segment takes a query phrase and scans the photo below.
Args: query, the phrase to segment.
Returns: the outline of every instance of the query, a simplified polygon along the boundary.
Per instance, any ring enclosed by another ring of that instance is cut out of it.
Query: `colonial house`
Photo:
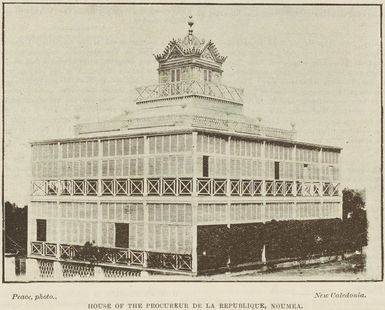
[[[187,35],[181,39],[170,41],[162,53],[154,56],[158,64],[159,83],[137,88],[136,109],[119,115],[108,121],[75,125],[75,138],[32,142],[32,170],[31,199],[28,226],[28,254],[30,259],[36,260],[43,276],[52,277],[55,262],[61,266],[64,277],[70,277],[74,274],[92,275],[94,266],[99,266],[107,276],[116,273],[128,275],[141,272],[196,275],[208,266],[235,264],[228,250],[235,241],[250,262],[264,262],[263,245],[256,250],[241,240],[251,237],[258,242],[258,234],[252,229],[256,224],[270,221],[328,219],[342,218],[341,192],[339,186],[339,160],[341,148],[298,141],[294,124],[288,130],[265,126],[259,118],[243,113],[243,90],[222,84],[223,65],[226,60],[219,52],[213,42],[200,39],[194,34],[191,19]],[[246,229],[232,229],[241,226]]]

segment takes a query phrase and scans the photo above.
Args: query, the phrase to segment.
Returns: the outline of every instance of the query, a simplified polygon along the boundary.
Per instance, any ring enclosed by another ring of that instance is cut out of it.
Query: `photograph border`
[[[383,140],[383,41],[382,26],[383,28],[382,7],[382,3],[273,3],[269,2],[251,3],[244,2],[240,3],[234,2],[212,2],[208,3],[200,2],[62,2],[58,1],[48,2],[22,2],[10,1],[8,2],[2,2],[2,168],[2,251],[2,283],[7,284],[53,283],[104,283],[146,283],[144,282],[155,283],[160,282],[167,283],[180,282],[184,283],[195,282],[232,283],[230,282],[253,283],[300,283],[313,282],[317,283],[328,282],[338,283],[349,282],[384,282],[384,244],[383,235],[384,231],[383,218]],[[381,131],[381,185],[380,196],[381,209],[380,207],[381,223],[381,278],[372,280],[275,280],[198,280],[192,276],[189,280],[122,280],[114,281],[92,280],[88,281],[84,280],[57,281],[53,280],[49,281],[31,281],[27,282],[11,281],[5,281],[5,264],[4,260],[5,250],[5,217],[4,179],[5,141],[5,91],[6,87],[5,82],[5,31],[6,21],[5,8],[10,5],[87,5],[110,6],[144,6],[148,5],[167,6],[332,6],[371,6],[379,8],[380,18],[380,32],[380,85]]]

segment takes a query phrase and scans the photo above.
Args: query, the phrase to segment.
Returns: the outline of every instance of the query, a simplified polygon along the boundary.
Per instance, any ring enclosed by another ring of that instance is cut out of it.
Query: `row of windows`
[[[298,203],[297,208],[296,217],[301,219],[305,219],[328,218],[332,218],[339,217],[341,208],[339,202],[324,202],[323,204],[317,203]]]
[[[159,136],[149,137],[149,153],[152,154],[171,153],[192,151],[192,134],[178,134],[180,135],[175,135]]]
[[[286,146],[268,143],[266,143],[265,146],[265,158],[273,159],[286,160],[292,160],[292,147],[288,147]]]
[[[198,204],[197,211],[197,223],[200,224],[211,222],[222,223],[226,222],[226,204]]]
[[[58,177],[59,173],[59,163],[55,161],[47,161],[43,162],[36,162],[32,164],[32,177],[35,178],[47,178]]]
[[[304,149],[300,148],[297,147],[296,152],[296,159],[297,161],[306,162],[318,162],[319,160],[319,151],[315,150]]]
[[[46,220],[46,230],[44,237],[45,241],[53,243],[71,244],[84,245],[87,241],[92,242],[97,240],[97,230],[98,224],[94,221],[66,220],[51,219]],[[30,228],[32,233],[33,231],[32,239],[37,241],[38,237],[37,234],[39,233],[36,227],[36,221],[30,221]]]
[[[174,176],[172,177],[179,176],[192,176],[192,156],[187,156],[179,155],[181,156],[173,155],[170,156],[162,156],[152,157],[148,159],[149,168],[148,173],[149,176]]]
[[[62,178],[98,178],[98,160],[89,160],[87,161],[62,161],[59,175],[59,162],[50,162],[34,163],[32,174],[34,179],[63,177]],[[162,156],[149,158],[148,176],[159,177],[188,177],[192,175],[192,156],[173,156]],[[122,177],[143,176],[144,172],[144,162],[143,158],[107,160],[102,160],[102,177]],[[339,177],[339,171],[338,167],[330,166],[322,166],[320,176],[320,166],[311,164],[302,164],[296,163],[296,179],[301,180],[320,180],[318,179],[338,181]],[[257,160],[234,158],[230,158],[230,176],[233,178],[263,178],[262,164],[262,160]],[[293,179],[294,175],[294,168],[293,163],[287,162],[283,162],[265,161],[265,175],[267,179]],[[215,157],[209,156],[206,164],[207,176],[221,178],[227,178],[227,160],[223,157]],[[202,178],[204,171],[204,164],[203,157],[199,157],[197,161],[197,168],[198,176]]]
[[[214,154],[226,154],[226,143],[227,139],[218,136],[208,135],[199,134],[197,137],[197,152],[209,153]]]
[[[283,220],[292,219],[294,214],[293,212],[294,210],[294,204],[292,203],[274,203],[270,204],[266,204],[265,211],[265,218],[268,219]]]
[[[149,222],[175,223],[179,223],[179,224],[183,223],[188,224],[192,222],[192,210],[190,204],[148,204]]]
[[[36,162],[32,164],[32,174],[33,178],[52,178],[63,177],[67,178],[88,177],[98,177],[98,160],[77,160],[75,161],[66,161],[56,162],[52,161],[42,162]]]
[[[181,254],[187,254],[191,253],[191,244],[192,242],[191,227],[187,226],[156,224],[148,224],[148,250],[156,252],[165,252]],[[144,237],[144,226],[141,222],[136,224],[129,224],[128,241],[129,248],[135,250],[145,250]],[[116,224],[104,222],[102,225],[102,245],[106,247],[116,247],[117,243]]]
[[[130,223],[128,233],[127,231],[128,236],[118,236],[122,239],[128,239],[128,243],[125,247],[128,245],[130,249],[139,250],[144,250],[144,225],[141,223]],[[116,247],[121,240],[116,240],[116,224],[108,222],[103,222],[101,226],[101,233],[102,241],[101,239],[102,246],[109,247]]]
[[[240,178],[262,178],[263,173],[262,168],[262,161],[260,160],[243,159],[239,159],[231,158],[230,161],[230,173],[231,177]]]
[[[319,180],[319,167],[318,165],[306,164],[296,164],[296,177],[297,179],[310,180]]]
[[[32,207],[30,210],[30,216],[33,218],[52,218],[73,219],[92,220],[97,219],[97,203],[91,203],[73,202],[75,203],[67,202],[63,202],[59,203],[53,202],[32,202]]]
[[[133,155],[144,154],[144,137],[136,137],[138,138],[115,139],[108,140],[102,141],[103,156],[112,156]]]
[[[144,215],[143,204],[114,203],[101,203],[100,205],[102,209],[102,218],[104,221],[125,222],[139,222],[143,221]]]
[[[338,164],[338,153],[334,152],[323,151],[322,154],[322,163]]]
[[[236,223],[251,222],[267,220],[284,220],[296,218],[306,219],[309,218],[334,218],[340,216],[340,204],[337,202],[326,202],[322,204],[314,202],[302,203],[298,203],[296,207],[294,203],[283,202],[285,203],[266,203],[264,219],[263,216],[263,205],[254,203],[238,204],[230,204],[230,223]],[[226,215],[226,204],[199,204],[197,210],[197,223],[202,224],[213,223],[222,224],[227,222]]]
[[[321,169],[318,165],[304,164],[297,164],[296,167],[296,178],[300,180],[314,180],[314,181],[322,179],[323,180],[339,181],[339,169],[338,167],[330,166],[322,166]]]
[[[44,161],[33,165],[33,173],[34,177],[56,177],[58,173],[58,163],[52,160],[58,159],[58,144],[49,144],[45,145],[36,145],[32,148],[34,161]],[[180,152],[191,151],[192,139],[192,134],[184,134],[180,135],[158,136],[149,138],[150,154],[154,154]],[[131,138],[129,139],[122,139],[102,141],[103,147],[103,156],[118,156],[139,155],[144,153],[144,138]],[[63,158],[76,158],[93,157],[98,156],[98,141],[86,141],[88,142],[65,143],[61,145]],[[125,176],[142,174],[142,159],[136,164],[129,158],[117,159],[117,168],[111,166],[112,162],[108,163],[104,161],[104,176],[109,176],[120,175]],[[197,138],[197,152],[226,155],[226,139],[220,137],[200,134]],[[261,156],[262,143],[235,139],[230,139],[230,154],[234,156],[257,157]],[[84,161],[68,161],[65,167],[62,164],[62,176],[96,176],[97,165],[96,161],[87,161],[86,165]],[[292,160],[291,148],[274,144],[266,143],[265,154],[265,158],[281,160]],[[297,148],[296,153],[296,160],[303,162],[318,162],[319,151]],[[322,152],[322,163],[327,163],[338,164],[338,153],[332,152]],[[154,158],[150,164],[150,172],[153,166],[155,170],[158,165],[154,163]],[[167,159],[162,158],[162,161],[167,169]],[[169,165],[172,167],[172,158]],[[131,165],[132,163],[132,168],[126,168]],[[158,159],[157,164],[161,163]],[[224,174],[216,172],[220,175]]]
[[[155,154],[192,151],[192,134],[176,134],[174,135],[154,136],[148,138],[149,142],[149,154]],[[136,138],[114,139],[102,141],[103,152],[103,156],[113,156],[136,155],[144,153],[144,137],[138,137]],[[62,152],[62,158],[79,158],[94,157],[98,156],[98,141],[85,141],[81,142],[75,142],[63,143],[60,145]],[[226,150],[227,138],[212,135],[198,134],[197,139],[197,152],[219,154],[226,154]],[[262,142],[242,140],[233,138],[230,141],[230,155],[253,157],[261,157]],[[33,161],[50,160],[54,160],[58,158],[59,144],[54,144],[36,145],[32,146]],[[266,143],[265,148],[265,158],[285,160],[292,160],[292,147],[285,146],[271,143]],[[319,151],[296,147],[296,161],[307,162],[319,162]],[[338,152],[322,151],[321,159],[323,163],[330,163],[334,164],[338,163]]]
[[[191,227],[187,226],[173,225],[149,224],[148,229],[148,247],[150,251],[183,254],[191,254],[192,248],[192,236]]]
[[[97,177],[98,175],[98,161],[96,160],[89,160],[87,161],[64,161],[62,162],[61,171],[61,176],[70,178],[73,177]]]
[[[209,166],[209,176],[216,177],[226,177],[227,166],[226,159],[227,158],[221,157],[209,157],[209,162],[208,160]],[[203,163],[203,157],[200,157],[198,163],[198,167],[201,167],[202,167]],[[200,173],[199,168],[198,168],[198,173],[199,171]]]
[[[98,218],[97,203],[69,202],[60,202],[59,204],[55,202],[32,202],[30,213],[31,218],[52,218],[71,219],[94,220]],[[113,203],[101,203],[100,207],[102,211],[102,219],[106,221],[125,222],[137,222],[143,221],[143,204]]]
[[[293,171],[294,173],[293,167],[293,163],[286,162],[282,162],[266,161],[265,164],[265,175],[267,179],[293,179]]]
[[[323,166],[322,169],[322,179],[326,179],[336,181],[340,180],[339,179],[339,169],[338,167],[330,166]]]
[[[262,143],[253,141],[248,141],[236,139],[231,139],[230,142],[230,155],[242,156],[251,157],[261,157]]]
[[[127,158],[123,159],[118,159],[102,160],[102,176],[105,177],[124,176],[128,177],[129,176],[142,176],[144,172],[144,162],[143,158]]]
[[[262,220],[262,209],[260,204],[231,204],[230,207],[230,220],[232,223],[237,222],[260,221]]]
[[[98,151],[99,146],[98,141],[85,141],[83,142],[77,142],[65,143],[61,144],[62,154],[62,158],[78,158],[93,157],[97,157],[99,152]]]
[[[66,161],[56,162],[52,161],[42,162],[36,162],[32,164],[32,175],[34,179],[41,178],[56,178],[60,176],[65,178],[90,177],[98,177],[98,160],[78,160],[76,161]]]
[[[32,157],[33,161],[50,160],[54,160],[58,158],[58,154],[59,146],[56,142],[55,144],[35,145],[32,146]]]

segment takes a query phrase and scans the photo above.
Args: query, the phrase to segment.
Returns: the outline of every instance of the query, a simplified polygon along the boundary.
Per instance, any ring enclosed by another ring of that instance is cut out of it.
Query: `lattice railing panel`
[[[197,191],[198,195],[211,195],[212,191],[212,179],[197,179]]]
[[[54,266],[53,261],[45,260],[39,260],[41,259],[37,260],[39,270],[39,274],[41,278],[53,278],[54,274]]]
[[[199,196],[223,196],[227,195],[234,196],[301,196],[308,197],[313,196],[317,197],[322,196],[340,196],[340,184],[329,182],[294,181],[282,180],[267,180],[235,179],[205,178],[198,178],[196,184],[196,191]],[[167,195],[171,196],[188,195],[192,195],[193,191],[193,178],[150,178],[148,179],[138,178],[136,179],[104,179],[100,180],[101,187],[100,192],[101,196],[143,196],[146,187],[149,196],[162,196]],[[32,181],[32,195],[68,195],[95,196],[99,193],[99,180],[83,180],[38,181]]]
[[[43,242],[31,242],[31,254],[35,255],[39,255],[43,256],[44,254]]]
[[[180,271],[192,271],[192,259],[191,255],[186,255],[170,253],[166,253],[148,252],[148,263],[150,268],[166,269]]]
[[[32,184],[32,194],[33,196],[37,196],[46,195],[47,189],[46,191],[47,181],[33,181]]]
[[[135,277],[140,277],[140,271],[133,270],[127,269],[117,268],[111,267],[103,267],[102,270],[103,270],[103,274],[105,278],[122,279],[130,278]]]
[[[202,95],[225,100],[242,103],[243,99],[243,89],[236,88],[220,84],[195,80],[189,80],[180,82],[164,83],[136,88],[137,93],[138,95],[136,99],[137,102],[162,98],[174,97],[193,94]]]
[[[66,278],[79,278],[77,277],[84,278],[90,278],[94,277],[95,273],[94,272],[94,266],[90,266],[82,264],[78,264],[74,263],[70,262],[72,263],[62,263],[62,267],[63,277]]]

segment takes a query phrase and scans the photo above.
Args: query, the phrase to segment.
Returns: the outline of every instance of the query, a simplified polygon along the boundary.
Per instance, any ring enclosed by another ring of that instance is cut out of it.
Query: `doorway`
[[[47,221],[43,219],[37,219],[36,222],[37,226],[36,240],[39,241],[45,242],[46,240],[47,225]]]
[[[115,246],[118,248],[129,248],[129,224],[121,223],[115,223]]]
[[[279,162],[275,162],[274,165],[274,175],[275,180],[279,180],[280,178],[280,164]]]
[[[203,156],[203,177],[209,177],[209,156]]]

